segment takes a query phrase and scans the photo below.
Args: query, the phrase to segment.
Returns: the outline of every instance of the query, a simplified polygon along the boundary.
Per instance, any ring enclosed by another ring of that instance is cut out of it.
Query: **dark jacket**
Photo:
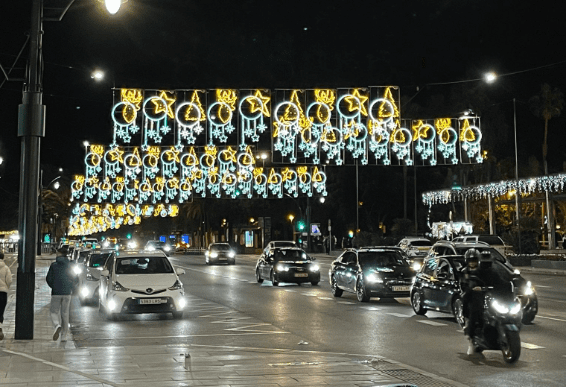
[[[58,256],[55,262],[52,263],[47,274],[46,280],[48,285],[52,288],[52,295],[71,295],[78,284],[79,278],[73,271],[73,267],[66,256]]]

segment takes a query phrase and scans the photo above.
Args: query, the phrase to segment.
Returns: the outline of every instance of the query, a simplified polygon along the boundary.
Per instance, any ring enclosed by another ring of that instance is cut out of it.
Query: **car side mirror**
[[[185,274],[185,270],[181,268],[175,268],[175,271],[177,275],[183,275]]]
[[[108,277],[109,275],[109,271],[107,269],[103,269],[100,274],[102,275],[100,276]]]

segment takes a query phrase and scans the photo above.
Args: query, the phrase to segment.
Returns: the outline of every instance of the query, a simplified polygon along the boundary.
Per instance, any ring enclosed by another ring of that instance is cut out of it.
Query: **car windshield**
[[[487,246],[483,247],[479,247],[475,246],[472,248],[474,248],[480,252],[484,257],[488,257],[496,261],[498,261],[504,263],[507,261],[505,257],[499,253],[496,249]],[[456,248],[456,251],[458,255],[465,255],[466,251],[472,247],[459,247],[461,248]]]
[[[413,246],[432,246],[432,243],[429,241],[423,241],[420,240],[416,241],[412,241],[409,243]]]
[[[89,263],[89,267],[100,267],[104,265],[106,261],[112,254],[113,253],[104,253],[100,254],[92,254],[90,257]]]
[[[404,266],[408,266],[408,264],[400,253],[392,251],[370,251],[366,252],[360,252],[358,256],[359,262],[362,268],[369,267],[381,267]]]
[[[478,239],[479,241],[487,243],[491,245],[502,245],[504,244],[500,237],[496,236],[479,236]]]
[[[306,253],[304,251],[300,250],[275,250],[273,257],[275,261],[308,261],[308,257]]]
[[[227,244],[220,244],[216,245],[212,245],[211,247],[211,250],[222,251],[228,251],[232,248],[229,247],[231,246]]]
[[[163,257],[140,257],[136,258],[120,258],[116,260],[116,274],[154,274],[173,273],[174,271],[172,266],[167,258]]]

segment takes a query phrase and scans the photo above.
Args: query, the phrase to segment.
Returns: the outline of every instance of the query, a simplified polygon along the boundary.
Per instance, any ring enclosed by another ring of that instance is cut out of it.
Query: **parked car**
[[[276,247],[263,252],[256,263],[255,273],[257,282],[261,283],[265,280],[271,281],[273,286],[277,286],[282,282],[299,284],[309,282],[315,287],[320,281],[320,270],[319,265],[314,262],[315,258],[309,256],[304,250],[297,247]]]
[[[98,249],[90,252],[83,263],[84,267],[79,276],[78,294],[81,305],[84,305],[90,302],[94,302],[98,300],[100,278],[100,274],[103,269],[106,260],[114,255],[115,250],[111,249]]]
[[[329,272],[329,279],[332,293],[334,297],[341,297],[344,291],[355,293],[359,302],[367,302],[372,297],[388,298],[403,297],[408,297],[410,293],[410,287],[415,274],[398,247],[377,247],[363,247],[359,249],[349,249],[345,251],[335,260],[331,264]]]
[[[531,283],[521,276],[519,270],[513,267],[509,260],[496,249],[483,242],[469,243],[446,241],[439,241],[434,244],[429,253],[429,258],[434,258],[443,256],[464,255],[468,249],[473,248],[477,249],[486,258],[494,262],[493,267],[499,270],[500,274],[509,280],[513,282],[518,291],[518,296],[522,304],[523,318],[523,323],[527,324],[532,322],[538,312],[538,299],[535,287]]]
[[[101,313],[110,319],[121,314],[160,313],[172,313],[174,318],[181,318],[186,304],[183,285],[178,276],[186,272],[180,268],[174,269],[167,256],[160,252],[144,252],[142,253],[121,253],[108,258],[101,273],[99,295],[100,299],[99,306]]]
[[[501,254],[505,256],[513,251],[512,246],[506,244],[499,236],[495,235],[473,235],[464,235],[456,237],[451,241],[458,243],[464,242],[467,243],[472,243],[483,242],[498,250]]]
[[[432,242],[428,239],[423,237],[416,237],[410,236],[402,239],[397,245],[399,247],[404,251],[409,258],[411,264],[415,270],[419,269],[425,256],[427,256],[428,252],[432,246]]]
[[[144,250],[150,252],[158,250],[163,252],[166,254],[165,255],[169,256],[172,250],[172,247],[167,243],[163,241],[157,240],[151,240],[146,243]]]
[[[235,264],[236,257],[236,253],[229,243],[214,242],[210,244],[205,252],[205,263],[208,265],[215,263],[225,262],[232,265]]]

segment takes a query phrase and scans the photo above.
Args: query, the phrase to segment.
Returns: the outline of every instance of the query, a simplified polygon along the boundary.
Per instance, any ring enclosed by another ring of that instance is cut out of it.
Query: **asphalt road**
[[[329,257],[319,256],[318,262],[321,267],[322,279],[318,286],[289,284],[273,287],[269,281],[259,284],[255,281],[254,270],[257,256],[239,256],[236,265],[206,266],[203,256],[173,255],[171,259],[174,265],[184,268],[186,272],[182,277],[189,304],[182,320],[174,320],[168,315],[139,315],[127,316],[117,321],[106,321],[99,315],[97,307],[73,304],[72,315],[74,340],[78,346],[96,346],[179,343],[290,349],[382,356],[467,385],[480,386],[563,386],[566,376],[566,277],[525,273],[525,277],[534,283],[539,294],[540,310],[533,324],[524,326],[521,332],[522,354],[517,364],[510,366],[505,363],[500,352],[487,351],[483,359],[470,359],[466,354],[467,342],[460,328],[450,315],[430,312],[425,316],[415,316],[408,298],[383,301],[373,298],[367,303],[359,303],[354,294],[345,293],[340,299],[331,296],[328,281]]]

